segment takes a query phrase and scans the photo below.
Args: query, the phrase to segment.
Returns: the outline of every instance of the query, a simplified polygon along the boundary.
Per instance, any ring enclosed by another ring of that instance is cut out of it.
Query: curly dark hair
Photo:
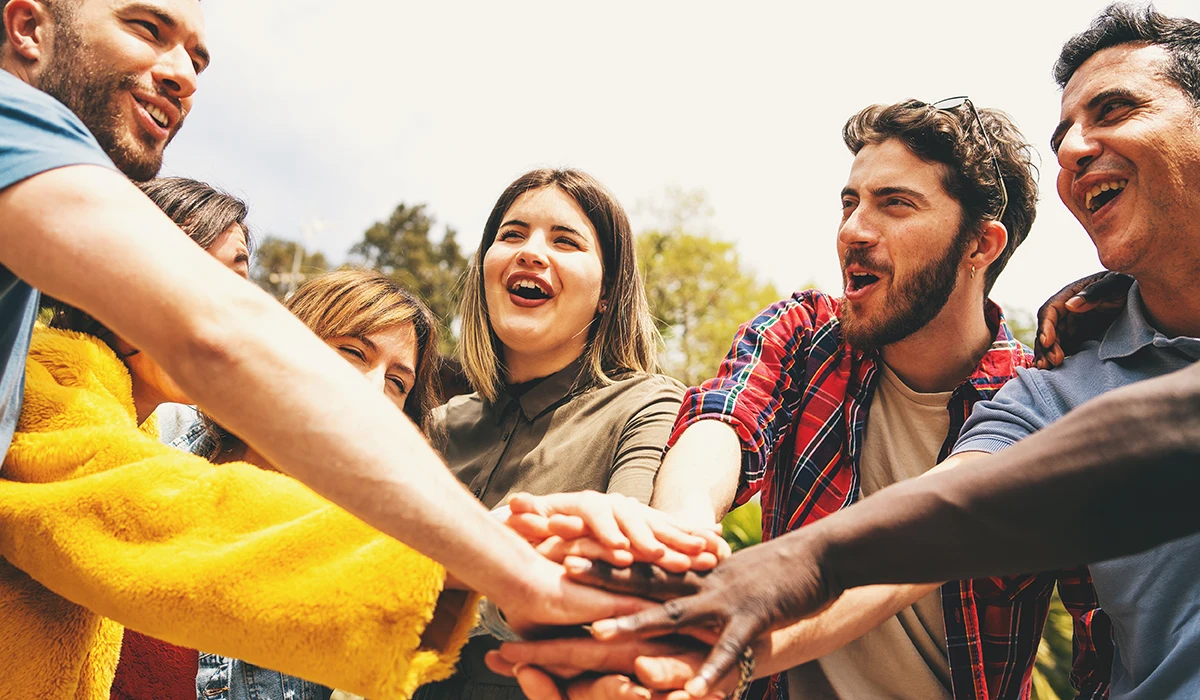
[[[1001,219],[1008,232],[1007,246],[985,272],[985,294],[989,292],[1015,250],[1027,237],[1036,215],[1037,188],[1037,169],[1032,160],[1033,150],[1007,114],[995,109],[977,109],[978,123],[967,104],[948,109],[936,107],[929,103],[912,99],[895,104],[869,106],[850,118],[843,127],[843,139],[850,151],[857,155],[862,148],[896,138],[922,159],[948,166],[942,186],[964,208],[960,239],[978,234],[984,221],[995,218],[1004,204],[992,153],[1002,174],[1008,201]],[[987,131],[986,137],[979,129],[980,122]]]
[[[1060,88],[1064,88],[1079,67],[1095,54],[1107,48],[1132,43],[1141,43],[1163,47],[1168,56],[1162,75],[1175,84],[1200,110],[1200,23],[1190,19],[1168,17],[1156,11],[1152,5],[1140,7],[1124,3],[1114,3],[1105,8],[1092,22],[1088,29],[1072,37],[1065,43],[1053,68],[1053,75]]]

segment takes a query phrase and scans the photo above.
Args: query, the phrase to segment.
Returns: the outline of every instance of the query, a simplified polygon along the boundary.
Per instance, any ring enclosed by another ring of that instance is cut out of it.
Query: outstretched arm
[[[1195,465],[1200,458],[1200,370],[1199,366],[1112,392],[1091,401],[1048,428],[997,455],[979,459],[966,469],[954,469],[894,485],[850,508],[773,541],[734,555],[707,576],[659,577],[652,582],[634,579],[637,570],[620,570],[568,560],[581,579],[658,597],[686,594],[664,607],[592,626],[599,636],[610,639],[668,632],[701,623],[722,629],[722,637],[692,690],[702,692],[735,665],[739,652],[758,636],[818,612],[847,588],[878,583],[921,582],[975,578],[1021,571],[1045,570],[1125,555],[1200,530],[1200,513],[1191,503],[1200,481]],[[765,576],[763,571],[787,571],[788,576]]]
[[[416,429],[394,405],[270,297],[230,272],[196,246],[122,175],[100,167],[83,165],[49,170],[0,191],[0,262],[38,289],[93,314],[107,326],[155,358],[204,410],[243,438],[273,464],[382,531],[443,562],[460,580],[501,602],[552,623],[589,615],[594,611],[566,612],[576,601],[564,600],[560,571],[487,514],[447,470]]]

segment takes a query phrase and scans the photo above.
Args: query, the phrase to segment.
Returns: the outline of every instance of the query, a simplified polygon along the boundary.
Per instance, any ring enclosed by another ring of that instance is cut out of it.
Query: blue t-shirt
[[[50,96],[30,86],[6,71],[0,69],[0,190],[43,172],[68,165],[89,164],[115,168],[111,161],[85,126],[70,110]],[[25,363],[39,302],[39,293],[0,264],[0,450],[7,451],[18,419],[23,391]]]
[[[1200,697],[1200,535],[1193,535],[1138,554],[1088,565],[1102,609],[1112,619],[1115,650],[1110,695],[1111,700],[1193,700]],[[1119,387],[1186,368],[1200,359],[1200,339],[1185,337],[1167,338],[1148,324],[1137,284],[1129,292],[1127,305],[1100,342],[1088,342],[1060,367],[1049,371],[1023,370],[990,401],[977,403],[956,444],[954,453],[970,451],[996,452],[1045,427],[1091,398]],[[1110,515],[1122,519],[1120,511]]]

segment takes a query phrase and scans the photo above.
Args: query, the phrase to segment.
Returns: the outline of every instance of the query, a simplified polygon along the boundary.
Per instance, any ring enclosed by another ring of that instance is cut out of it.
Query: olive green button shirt
[[[432,432],[450,469],[490,509],[502,504],[510,494],[525,491],[536,495],[585,490],[621,493],[648,504],[662,455],[685,391],[682,384],[664,375],[630,373],[608,385],[578,386],[579,361],[548,377],[516,399],[503,393],[493,405],[476,394],[457,397],[434,412]]]

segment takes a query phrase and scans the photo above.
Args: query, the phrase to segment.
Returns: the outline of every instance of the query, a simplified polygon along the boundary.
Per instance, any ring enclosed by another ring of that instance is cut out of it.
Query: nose
[[[844,219],[839,229],[838,238],[839,247],[869,247],[878,243],[878,235],[870,219],[867,206],[860,204]]]
[[[386,393],[387,387],[386,367],[381,363],[376,365],[364,368],[363,374],[370,384],[378,388],[381,392]]]
[[[1089,138],[1080,124],[1074,124],[1065,132],[1058,147],[1057,158],[1062,169],[1073,172],[1078,172],[1084,169],[1100,155],[1100,145],[1095,139]]]
[[[156,85],[162,86],[172,96],[181,100],[189,100],[194,94],[197,88],[198,77],[192,56],[188,52],[182,44],[178,44],[172,49],[162,54],[155,67],[153,75]]]
[[[529,237],[524,241],[518,253],[517,259],[519,263],[526,266],[543,268],[547,266],[547,241],[544,231],[533,231]]]

